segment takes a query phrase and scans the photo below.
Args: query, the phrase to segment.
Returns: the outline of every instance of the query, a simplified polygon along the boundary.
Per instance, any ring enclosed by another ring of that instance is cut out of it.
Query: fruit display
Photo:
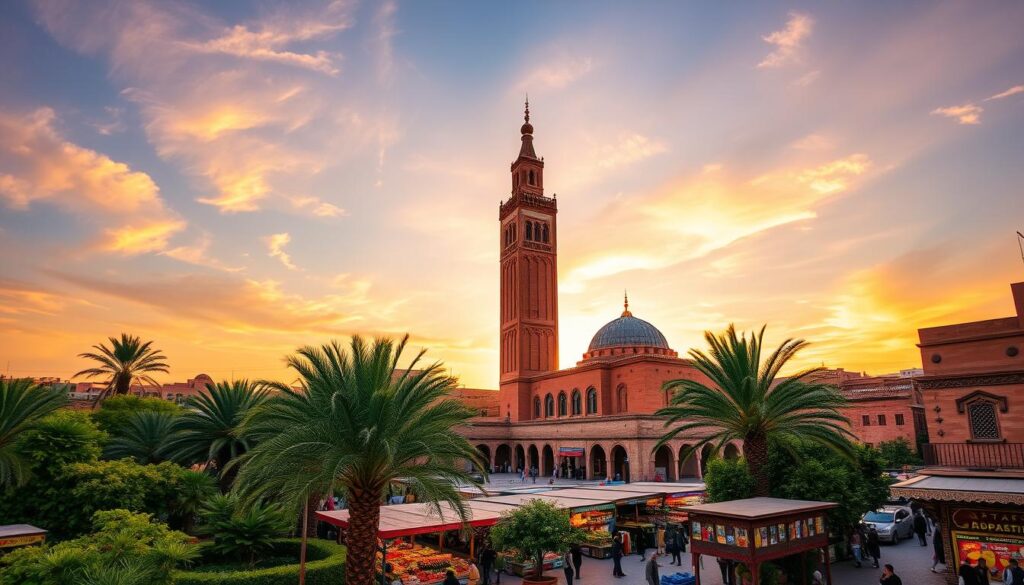
[[[388,574],[389,582],[400,581],[405,585],[416,584],[428,584],[442,582],[448,570],[453,570],[456,576],[461,579],[467,578],[469,571],[469,566],[467,561],[446,553],[442,553],[430,548],[407,543],[396,543],[387,549],[387,563],[391,566]],[[378,551],[377,556],[377,565],[379,568],[383,556]]]

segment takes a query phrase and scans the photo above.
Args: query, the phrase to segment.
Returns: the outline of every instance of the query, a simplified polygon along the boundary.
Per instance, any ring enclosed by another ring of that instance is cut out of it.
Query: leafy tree
[[[849,422],[840,412],[846,401],[834,386],[814,381],[812,376],[822,368],[807,369],[787,378],[779,378],[779,371],[808,343],[801,339],[788,339],[762,360],[764,327],[757,333],[739,335],[731,324],[723,335],[704,332],[711,354],[694,349],[689,352],[696,368],[710,380],[710,384],[695,380],[682,379],[665,382],[663,388],[674,391],[670,405],[658,410],[656,414],[667,418],[665,425],[674,427],[661,438],[655,449],[679,435],[697,434],[698,438],[685,457],[698,451],[710,442],[718,453],[729,441],[742,440],[744,457],[755,480],[755,495],[769,495],[771,484],[767,468],[770,439],[810,441],[840,453],[851,454]]]
[[[37,422],[33,428],[23,434],[17,448],[22,457],[31,463],[33,473],[41,474],[42,478],[52,478],[59,474],[60,468],[71,463],[94,460],[99,456],[102,446],[108,438],[107,434],[99,430],[86,412],[68,410],[59,410]]]
[[[165,459],[162,454],[165,448],[175,416],[165,412],[139,411],[130,418],[128,422],[110,442],[103,453],[108,459],[130,458],[139,463],[157,463]]]
[[[90,378],[101,376],[108,377],[107,386],[98,397],[97,403],[111,395],[127,395],[134,383],[158,387],[158,383],[150,375],[157,372],[167,373],[170,367],[163,361],[167,357],[160,351],[151,347],[152,341],[142,342],[140,338],[122,333],[120,340],[113,337],[108,338],[110,342],[109,349],[104,343],[92,346],[97,351],[79,354],[80,357],[97,362],[98,366],[79,371],[74,377],[83,376]]]
[[[893,440],[880,442],[878,445],[878,449],[881,455],[885,467],[890,469],[897,468],[901,468],[905,465],[920,465],[922,460],[908,441],[904,437],[899,437]]]
[[[118,434],[138,412],[160,412],[175,415],[183,413],[182,408],[175,403],[158,398],[130,395],[112,396],[103,401],[99,407],[92,412],[92,417],[101,430],[114,435]]]
[[[213,536],[213,543],[209,548],[216,554],[247,561],[250,567],[255,566],[258,555],[268,552],[274,547],[275,539],[285,534],[291,528],[293,516],[278,504],[255,501],[244,507],[236,494],[218,495],[209,499],[203,506],[200,513],[203,523],[200,527],[200,533]]]
[[[66,404],[66,396],[58,390],[41,388],[28,379],[0,379],[0,488],[11,485],[24,483],[27,477],[28,464],[23,460],[16,444],[23,433],[39,420]]]
[[[89,535],[50,546],[27,547],[13,551],[0,558],[0,584],[7,585],[30,583],[34,585],[88,585],[114,583],[122,585],[163,585],[171,583],[171,570],[188,564],[197,557],[196,545],[189,544],[187,535],[170,530],[164,525],[153,521],[150,515],[134,513],[124,510],[98,511],[92,518],[93,532]]]
[[[225,492],[232,484],[234,471],[228,469],[229,463],[253,447],[252,439],[241,428],[243,421],[249,412],[267,400],[268,392],[257,384],[244,380],[230,382],[223,381],[214,385],[208,384],[203,392],[188,401],[189,410],[175,421],[164,451],[175,460],[185,464],[201,463],[214,465],[221,475],[221,488]]]
[[[539,579],[543,573],[543,558],[545,553],[565,553],[572,544],[584,541],[586,537],[583,532],[572,527],[566,510],[557,508],[554,504],[541,500],[532,500],[527,504],[503,515],[491,531],[491,541],[498,551],[513,551],[519,560],[532,560],[535,578]]]
[[[121,508],[163,516],[169,513],[180,490],[182,478],[187,472],[179,466],[166,462],[159,465],[140,465],[130,460],[99,461],[100,445],[106,438],[87,414],[79,411],[61,410],[39,421],[34,428],[24,433],[17,446],[20,455],[29,465],[29,479],[24,485],[11,488],[0,497],[0,518],[5,523],[29,522],[48,528],[54,538],[61,539],[79,536],[89,529],[91,515],[97,511]]]
[[[707,500],[711,502],[720,502],[748,498],[754,491],[755,481],[748,468],[745,461],[741,459],[731,459],[713,458],[708,463],[704,478],[706,488]]]
[[[456,383],[438,363],[417,370],[422,350],[405,369],[397,368],[409,336],[398,342],[381,338],[369,345],[356,335],[347,351],[336,342],[320,347],[303,347],[286,361],[299,374],[299,390],[284,384],[271,384],[279,392],[254,413],[245,430],[258,439],[257,445],[245,456],[235,486],[250,498],[267,496],[299,509],[305,505],[307,512],[303,535],[308,535],[309,501],[335,488],[344,493],[350,513],[345,583],[352,585],[370,585],[374,582],[376,545],[380,507],[390,481],[404,477],[425,502],[448,502],[464,518],[467,510],[455,487],[459,483],[480,484],[465,471],[466,460],[481,468],[478,450],[453,429],[466,423],[477,413],[449,396]]]

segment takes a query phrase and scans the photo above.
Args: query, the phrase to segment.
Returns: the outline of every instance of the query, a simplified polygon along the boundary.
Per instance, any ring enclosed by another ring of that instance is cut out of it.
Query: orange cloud
[[[287,268],[291,270],[298,270],[298,268],[291,260],[290,256],[284,249],[291,239],[289,233],[278,233],[266,237],[264,240],[267,244],[269,256],[276,258]]]
[[[996,100],[1001,99],[1022,93],[1024,93],[1024,85],[1016,85],[1004,91],[991,96],[984,101]]]
[[[26,209],[36,202],[47,202],[103,224],[116,223],[114,227],[105,228],[99,244],[99,249],[127,254],[137,254],[162,250],[167,246],[168,238],[186,227],[186,223],[165,207],[156,183],[145,173],[131,170],[126,164],[114,161],[105,155],[64,140],[54,127],[56,117],[53,109],[41,108],[25,117],[0,112],[0,195],[13,209]]]
[[[778,68],[798,60],[805,40],[812,32],[814,21],[809,15],[791,12],[785,27],[781,30],[776,31],[762,37],[765,42],[774,46],[773,51],[766,56],[758,65],[759,68]]]
[[[934,115],[939,115],[944,117],[956,119],[959,124],[970,125],[980,124],[980,115],[985,109],[972,103],[968,103],[960,105],[936,108],[931,113]]]

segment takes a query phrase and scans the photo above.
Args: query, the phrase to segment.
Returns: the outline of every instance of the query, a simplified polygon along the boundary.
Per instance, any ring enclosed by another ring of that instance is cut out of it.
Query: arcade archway
[[[608,477],[608,467],[607,456],[603,448],[599,445],[595,445],[590,449],[589,466],[589,474],[591,479],[602,479]]]
[[[728,460],[734,460],[740,457],[739,449],[735,445],[731,443],[725,446],[724,453],[724,458]]]
[[[672,460],[672,451],[667,445],[663,445],[656,450],[654,457],[654,470],[655,480],[672,481],[676,481],[675,469]]]
[[[617,445],[611,450],[612,464],[612,480],[630,481],[630,464],[626,450],[621,446]]]
[[[679,453],[680,469],[680,477],[696,478],[700,477],[700,471],[697,454],[693,453],[687,453],[687,450],[691,447],[688,445],[683,445],[680,449]]]
[[[529,468],[531,469],[535,468],[540,469],[539,464],[540,466],[539,456],[537,448],[535,445],[530,445],[528,452],[528,458]]]
[[[506,472],[512,470],[511,450],[508,444],[501,444],[496,448],[494,462],[496,468],[495,472]]]
[[[522,445],[515,445],[515,468],[518,472],[518,470],[527,468],[527,463],[526,458],[525,451]]]
[[[543,448],[543,460],[542,475],[547,476],[553,475],[554,469],[554,456],[553,451],[550,445],[545,445]]]

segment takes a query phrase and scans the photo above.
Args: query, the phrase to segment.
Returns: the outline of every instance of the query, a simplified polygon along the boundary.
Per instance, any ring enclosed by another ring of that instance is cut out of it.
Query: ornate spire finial
[[[528,93],[526,95],[525,102],[525,106],[524,119],[527,124],[530,120],[529,104]]]
[[[621,316],[624,317],[631,317],[632,315],[629,309],[628,295],[628,291],[624,290],[624,310]]]

